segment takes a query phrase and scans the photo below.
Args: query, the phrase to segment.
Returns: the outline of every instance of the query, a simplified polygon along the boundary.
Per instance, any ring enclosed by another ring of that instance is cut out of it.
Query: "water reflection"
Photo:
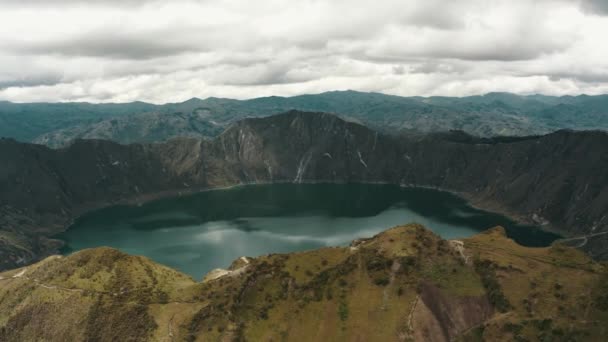
[[[371,236],[391,227],[412,222],[423,224],[445,238],[451,239],[469,236],[497,225],[506,227],[508,235],[523,244],[533,246],[547,245],[558,236],[532,227],[520,226],[502,216],[481,211],[468,206],[464,201],[448,193],[425,189],[400,188],[396,186],[355,184],[344,185],[322,184],[309,185],[278,184],[245,186],[226,190],[210,191],[191,196],[161,200],[141,206],[118,206],[94,212],[79,219],[62,237],[67,243],[64,253],[97,246],[111,246],[132,254],[145,255],[156,261],[181,270],[199,278],[213,268],[226,267],[239,256],[257,256],[262,254],[290,252],[329,246],[345,245],[354,239]]]

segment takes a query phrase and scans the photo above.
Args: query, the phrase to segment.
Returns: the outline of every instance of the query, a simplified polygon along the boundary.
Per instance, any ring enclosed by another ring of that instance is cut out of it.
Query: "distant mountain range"
[[[179,136],[212,138],[220,134],[231,124],[244,118],[268,116],[292,110],[334,113],[348,120],[355,121],[386,133],[417,132],[425,133],[458,130],[480,137],[503,136],[522,136],[546,134],[561,129],[587,130],[592,129],[608,130],[608,95],[592,96],[571,96],[557,97],[538,95],[523,96],[506,93],[492,93],[484,95],[459,98],[449,97],[406,97],[350,91],[337,91],[319,94],[290,97],[267,97],[248,100],[236,100],[219,98],[193,99],[184,102],[161,105],[138,102],[118,104],[62,103],[39,103],[19,104],[0,101],[0,137],[9,137],[25,142],[34,142],[54,147],[65,146],[75,139],[104,139],[123,143],[164,141]]]

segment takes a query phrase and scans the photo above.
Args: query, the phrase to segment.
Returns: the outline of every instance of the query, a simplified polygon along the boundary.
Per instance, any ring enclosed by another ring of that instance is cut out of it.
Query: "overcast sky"
[[[462,96],[497,91],[559,95],[608,93],[608,0],[293,0],[180,0],[164,1],[142,0],[0,0],[0,99],[19,102],[52,101],[124,102],[138,100],[158,103],[182,101],[192,97],[216,97],[247,98],[272,95],[284,96],[348,89],[403,95],[437,95]]]

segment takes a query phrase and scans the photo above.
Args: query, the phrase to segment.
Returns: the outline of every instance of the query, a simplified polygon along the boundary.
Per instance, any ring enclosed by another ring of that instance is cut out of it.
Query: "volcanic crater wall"
[[[426,186],[456,192],[476,206],[506,214],[524,222],[548,224],[566,234],[577,235],[599,234],[608,230],[608,133],[589,131],[585,132],[559,131],[545,136],[506,140],[465,138],[459,133],[400,136],[385,135],[358,124],[345,121],[329,114],[292,111],[281,115],[237,122],[214,140],[182,138],[163,143],[123,145],[102,140],[77,140],[67,148],[55,150],[39,145],[20,143],[6,139],[0,140],[0,153],[3,161],[0,171],[0,269],[7,269],[32,262],[57,250],[58,243],[48,237],[64,230],[74,218],[89,210],[121,202],[139,202],[163,196],[183,194],[209,188],[248,183],[278,182],[378,182],[414,186]],[[595,258],[608,259],[608,239],[607,234],[592,236],[582,247]]]

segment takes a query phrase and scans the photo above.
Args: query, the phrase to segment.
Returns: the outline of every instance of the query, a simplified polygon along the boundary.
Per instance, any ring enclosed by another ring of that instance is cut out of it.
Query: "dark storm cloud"
[[[310,80],[302,78],[299,79],[290,77],[286,71],[280,69],[270,69],[259,72],[254,72],[249,75],[245,75],[242,77],[222,78],[222,81],[215,84],[242,86],[258,86],[269,85],[284,84],[295,83]]]
[[[383,63],[397,63],[415,59],[425,58],[430,60],[443,59],[451,59],[474,62],[487,61],[495,61],[510,62],[530,60],[540,57],[544,54],[558,51],[566,49],[568,45],[560,46],[551,46],[543,47],[541,43],[536,47],[525,47],[519,48],[515,46],[494,47],[485,45],[475,46],[471,46],[470,48],[442,46],[439,44],[436,46],[426,46],[422,48],[409,50],[403,49],[396,50],[392,47],[375,51],[358,51],[351,53],[351,57],[359,60]]]
[[[582,7],[585,12],[600,15],[608,15],[608,0],[582,0]]]
[[[445,30],[458,29],[465,27],[465,21],[462,14],[459,13],[458,2],[448,2],[442,1],[438,2],[436,1],[428,1],[430,3],[436,2],[430,6],[419,6],[410,14],[406,16],[401,22],[401,24],[414,26],[436,28]]]
[[[61,82],[61,77],[57,75],[47,75],[49,76],[41,75],[37,75],[33,77],[13,78],[9,80],[4,80],[0,79],[0,90],[5,89],[11,87],[25,87],[47,85],[53,85],[57,84]]]
[[[39,42],[27,45],[20,42],[15,43],[14,49],[19,53],[49,55],[73,56],[100,57],[137,60],[168,56],[197,51],[204,51],[205,47],[187,41],[172,38],[182,33],[169,31],[134,33],[94,32],[63,40]]]
[[[548,73],[549,78],[554,81],[558,81],[564,79],[568,79],[575,80],[587,83],[603,83],[608,82],[608,72],[563,72],[559,73],[554,74]]]
[[[209,79],[209,83],[218,84],[240,86],[259,86],[281,84],[287,84],[310,81],[318,78],[320,76],[316,73],[299,72],[297,64],[289,65],[292,63],[276,63],[270,62],[268,63],[260,63],[244,66],[226,64],[226,68],[215,76]]]

